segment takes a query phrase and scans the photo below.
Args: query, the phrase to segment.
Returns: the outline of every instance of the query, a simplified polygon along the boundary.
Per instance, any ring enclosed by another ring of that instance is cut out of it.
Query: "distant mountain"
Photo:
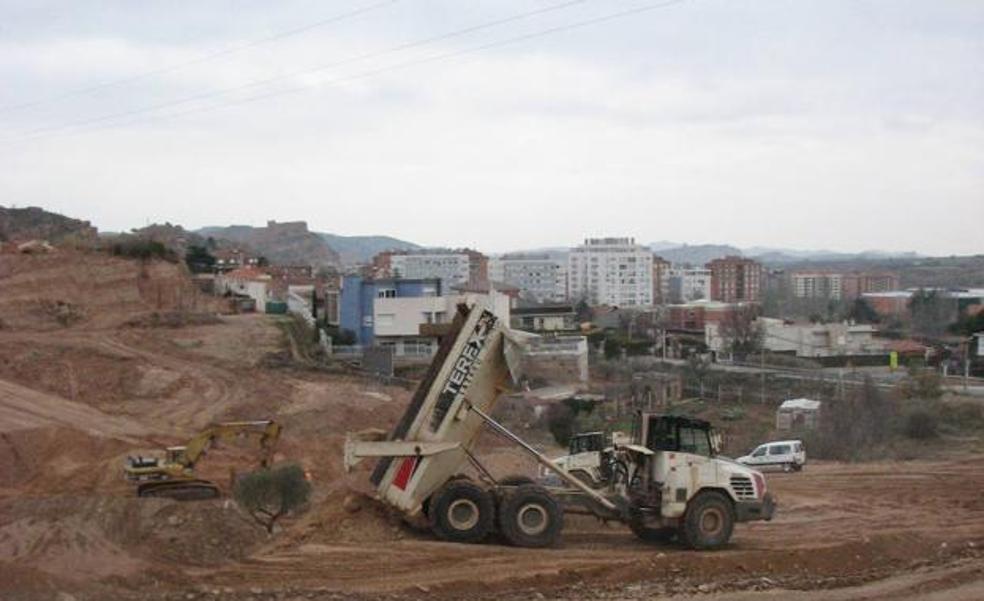
[[[18,242],[36,239],[42,239],[54,244],[65,242],[92,243],[98,239],[97,229],[86,221],[71,218],[36,207],[18,208],[6,208],[0,205],[0,241],[13,241]]]
[[[805,250],[769,247],[757,247],[739,248],[731,245],[701,244],[697,245],[679,244],[667,241],[659,241],[648,244],[655,253],[673,263],[686,263],[700,265],[716,258],[732,255],[744,256],[755,259],[763,263],[774,264],[796,263],[807,261],[844,261],[901,258],[916,258],[921,256],[913,252],[892,252],[869,250],[855,253],[824,250]]]
[[[654,252],[658,252],[663,250],[672,249],[684,246],[686,245],[683,243],[663,240],[661,241],[653,242],[648,245]]]
[[[896,258],[917,258],[921,256],[914,252],[893,252],[870,250],[854,253],[823,250],[806,250],[778,249],[758,247],[744,249],[744,254],[764,263],[777,264],[802,262],[807,261],[845,261],[891,259]]]
[[[342,262],[346,264],[363,263],[369,262],[377,253],[388,250],[416,250],[422,247],[410,242],[387,236],[364,235],[360,236],[344,236],[335,234],[318,232],[317,235],[321,236],[338,254]]]
[[[337,266],[340,262],[339,253],[319,234],[309,231],[306,222],[300,221],[279,223],[269,220],[266,227],[257,227],[236,225],[224,227],[205,227],[194,232],[206,237],[223,238],[249,247],[269,260],[272,264],[287,265]]]
[[[702,265],[714,259],[732,255],[743,255],[742,251],[736,247],[728,245],[705,244],[697,245],[685,245],[667,248],[663,248],[655,252],[662,258],[675,264],[683,264]]]

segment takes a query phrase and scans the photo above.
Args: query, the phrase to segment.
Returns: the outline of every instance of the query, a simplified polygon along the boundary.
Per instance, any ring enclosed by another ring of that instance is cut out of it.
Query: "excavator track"
[[[137,487],[137,496],[144,498],[168,498],[181,501],[189,501],[213,499],[220,497],[220,492],[217,486],[211,482],[204,480],[173,480],[171,481],[157,481],[143,483]]]

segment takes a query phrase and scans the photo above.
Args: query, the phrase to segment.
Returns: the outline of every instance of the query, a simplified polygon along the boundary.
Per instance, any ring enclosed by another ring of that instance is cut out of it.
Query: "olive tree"
[[[241,477],[236,483],[234,489],[234,497],[239,504],[249,512],[252,517],[271,534],[278,519],[298,509],[306,503],[310,495],[311,487],[302,468],[296,464],[287,464],[254,472]]]

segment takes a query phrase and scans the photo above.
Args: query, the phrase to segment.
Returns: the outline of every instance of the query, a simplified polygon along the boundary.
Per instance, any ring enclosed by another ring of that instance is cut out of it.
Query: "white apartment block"
[[[686,303],[698,300],[706,300],[711,298],[711,281],[712,277],[711,270],[703,268],[694,268],[672,267],[668,270],[667,282],[668,298],[672,303]]]
[[[567,265],[545,254],[516,254],[492,258],[489,262],[489,278],[494,282],[502,282],[516,287],[539,302],[564,302],[567,296]]]
[[[792,274],[791,279],[792,289],[795,296],[799,298],[808,298],[839,299],[843,298],[843,278],[841,273],[808,272],[797,272]]]
[[[634,238],[623,237],[619,238],[589,238],[580,246],[571,250],[568,256],[568,298],[574,302],[584,300],[593,305],[607,304],[621,307],[634,306],[649,306],[653,304],[653,254],[648,248],[635,244]]]
[[[390,269],[394,278],[413,279],[438,278],[442,280],[442,288],[446,294],[450,287],[456,285],[467,284],[470,278],[469,265],[469,256],[464,253],[415,253],[413,254],[394,254],[390,259]]]

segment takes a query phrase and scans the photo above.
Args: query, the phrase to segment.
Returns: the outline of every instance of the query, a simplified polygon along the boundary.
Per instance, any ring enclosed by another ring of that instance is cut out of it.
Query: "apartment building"
[[[545,303],[566,301],[567,295],[567,264],[546,253],[515,253],[489,259],[489,279],[494,282],[502,282],[518,288],[523,294],[538,302]]]
[[[587,238],[582,245],[571,250],[568,256],[568,298],[574,302],[584,300],[593,305],[609,305],[621,307],[634,306],[651,306],[654,302],[653,269],[653,254],[646,247],[636,244],[634,238],[626,237],[611,238]]]
[[[742,302],[755,302],[760,299],[763,274],[763,270],[761,264],[751,259],[738,256],[729,256],[722,258],[716,259],[706,264],[706,268],[711,271],[711,300],[729,303]]]
[[[843,298],[843,277],[842,273],[822,272],[795,272],[790,276],[791,286],[794,296],[802,298],[834,299],[839,300]]]
[[[671,267],[671,263],[659,256],[653,255],[653,298],[654,304],[665,304],[669,302],[669,274]]]
[[[450,290],[451,286],[487,281],[488,277],[488,258],[481,253],[470,249],[450,250],[436,250],[402,251],[387,251],[377,254],[372,260],[372,272],[374,277],[385,278],[420,279],[437,278],[441,280],[445,290]]]
[[[801,271],[792,273],[790,277],[791,288],[794,295],[800,298],[826,298],[838,300],[852,300],[865,294],[872,293],[889,292],[897,289],[899,284],[898,274],[888,273],[810,271]]]
[[[700,268],[672,267],[667,271],[666,282],[666,303],[686,303],[699,300],[706,300],[711,298],[711,281],[712,275],[710,269]]]

